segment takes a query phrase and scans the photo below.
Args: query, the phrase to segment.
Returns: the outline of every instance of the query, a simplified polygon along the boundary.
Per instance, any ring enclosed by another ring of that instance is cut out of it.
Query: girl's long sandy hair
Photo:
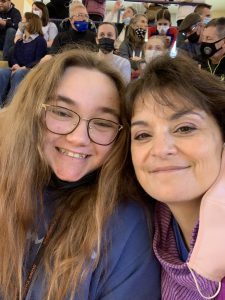
[[[124,166],[128,150],[129,139],[128,128],[125,117],[123,96],[124,92],[124,85],[119,75],[110,66],[98,59],[96,55],[83,50],[71,50],[55,56],[48,62],[38,66],[29,73],[18,89],[10,105],[0,113],[0,147],[1,151],[0,166],[0,235],[1,239],[0,248],[0,292],[4,299],[22,299],[23,281],[23,266],[28,247],[26,237],[29,230],[35,226],[35,216],[37,216],[37,202],[42,200],[43,189],[50,181],[51,172],[45,160],[42,149],[43,137],[46,129],[43,119],[43,112],[40,105],[47,102],[54,97],[54,93],[66,68],[74,65],[88,69],[98,70],[110,78],[118,90],[120,98],[120,122],[124,127],[115,143],[101,169],[98,182],[77,189],[61,199],[64,206],[60,221],[60,225],[51,239],[45,252],[43,260],[45,274],[46,292],[44,298],[63,300],[67,294],[71,295],[71,299],[75,292],[79,292],[79,283],[84,280],[87,273],[95,269],[98,264],[104,238],[104,226],[108,218],[112,213],[121,196],[125,194],[123,188],[129,185],[123,183],[126,178],[126,174]],[[88,262],[94,249],[97,255],[91,267]]]

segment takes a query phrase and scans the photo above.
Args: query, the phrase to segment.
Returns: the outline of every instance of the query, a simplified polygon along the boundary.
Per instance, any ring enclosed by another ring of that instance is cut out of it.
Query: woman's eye
[[[139,140],[140,141],[145,140],[151,137],[148,133],[142,133],[134,135],[133,139],[135,140]]]
[[[193,132],[195,129],[196,131],[196,128],[192,126],[183,126],[179,127],[177,130],[176,128],[176,132],[184,134],[187,134]]]

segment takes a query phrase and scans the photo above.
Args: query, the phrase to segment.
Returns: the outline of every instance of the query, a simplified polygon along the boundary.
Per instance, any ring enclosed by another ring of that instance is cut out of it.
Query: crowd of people
[[[167,7],[159,5],[145,5],[146,13],[140,14],[130,5],[115,23],[113,19],[122,6],[119,0],[115,2],[111,12],[105,15],[105,1],[65,1],[51,0],[47,5],[38,1],[33,2],[31,11],[20,14],[10,0],[0,0],[0,23],[0,30],[3,53],[9,64],[9,68],[0,68],[0,147],[1,151],[0,166],[0,299],[34,300],[180,300],[225,299],[225,265],[224,261],[225,245],[223,239],[225,224],[225,84],[225,17],[210,19],[211,5],[200,3],[180,19],[177,26],[172,26],[170,13]],[[54,6],[63,4],[65,9],[63,18],[64,29],[55,26]],[[149,11],[154,7],[154,22]],[[13,19],[14,14],[18,20],[16,24]]]

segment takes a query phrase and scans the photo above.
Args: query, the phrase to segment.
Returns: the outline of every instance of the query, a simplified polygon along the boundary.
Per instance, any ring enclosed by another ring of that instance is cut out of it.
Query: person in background
[[[168,44],[166,39],[165,38],[165,37],[157,35],[152,35],[144,45],[144,58],[139,64],[139,69],[137,73],[138,73],[136,77],[138,77],[142,74],[144,69],[145,69],[147,63],[151,63],[155,58],[164,54],[168,51]]]
[[[171,27],[171,17],[170,13],[168,9],[162,9],[158,11],[156,17],[156,26],[149,26],[148,29],[148,38],[149,38],[154,35],[158,35],[163,36],[166,38],[168,45],[168,46],[172,48],[176,40],[177,34],[178,34],[178,30],[174,27]]]
[[[131,126],[131,154],[137,180],[142,187],[149,196],[149,201],[155,203],[154,216],[154,229],[153,246],[154,252],[162,267],[161,284],[162,299],[185,300],[224,299],[225,293],[225,284],[209,280],[192,271],[189,267],[188,263],[197,239],[199,226],[201,227],[201,215],[198,223],[201,204],[207,200],[224,205],[225,192],[224,187],[224,164],[225,152],[224,148],[225,134],[225,85],[218,78],[203,70],[193,63],[189,57],[179,55],[174,58],[167,55],[156,59],[146,66],[143,76],[139,79],[131,83],[126,99],[127,111]],[[210,232],[212,224],[207,224]],[[209,260],[216,258],[208,256]],[[219,180],[223,174],[223,181]]]
[[[143,47],[145,42],[145,38],[147,30],[148,25],[146,16],[142,14],[136,14],[131,20],[128,30],[127,35],[125,39],[122,43],[119,49],[119,55],[125,58],[130,60],[132,70],[134,71],[139,69],[139,64],[143,59],[144,55],[143,51]]]
[[[129,6],[125,8],[119,21],[119,24],[117,18],[119,10],[121,10],[123,7],[121,0],[116,0],[112,9],[105,17],[104,20],[104,22],[113,22],[118,24],[117,25],[118,31],[119,34],[115,43],[115,49],[118,51],[121,44],[124,40],[127,34],[128,25],[129,25],[131,20],[137,13],[136,9],[134,7],[130,6]]]
[[[183,50],[189,56],[195,60],[199,63],[201,63],[201,53],[200,49],[204,27],[201,16],[199,14],[195,13],[191,13],[184,19],[180,25],[179,30],[182,34],[184,34],[185,38],[184,42],[180,45],[179,44],[178,48]]]
[[[176,0],[176,2],[180,2],[182,4],[179,4],[177,14],[177,27],[179,27],[181,23],[189,14],[193,13],[196,6],[197,5],[192,5],[191,2],[200,3],[205,3],[205,0],[184,0]],[[190,2],[190,5],[183,5],[182,2]]]
[[[190,0],[186,1],[182,0],[177,0],[182,3],[178,6],[177,17],[177,25],[178,29],[184,19],[190,14],[194,12],[194,10],[196,7],[196,5],[193,5],[191,2],[199,3],[201,4],[205,3],[205,0],[195,0],[197,1]],[[185,36],[181,33],[183,32],[179,32],[177,38],[177,42],[176,44],[179,48],[185,40]],[[190,2],[190,4],[191,5],[183,5],[182,2]]]
[[[144,13],[146,16],[148,20],[148,25],[150,26],[154,26],[155,24],[156,16],[159,10],[164,9],[162,8],[167,8],[159,4],[153,3],[142,2],[142,3],[146,10]]]
[[[4,60],[8,60],[8,54],[9,50],[14,44],[14,39],[17,28],[18,28],[18,24],[21,20],[21,15],[19,10],[15,8],[15,7],[14,3],[13,5],[10,0],[0,0],[0,50],[3,50],[3,58]]]
[[[207,4],[203,3],[205,4],[201,4],[197,5],[194,11],[194,13],[198,13],[201,16],[203,24],[205,25],[209,24],[208,23],[211,19],[211,5]]]
[[[54,23],[49,21],[48,11],[45,4],[41,2],[37,1],[34,1],[32,5],[32,12],[40,17],[42,22],[42,32],[43,30],[44,37],[47,43],[47,47],[50,48],[52,45],[54,39],[58,33],[58,31],[57,27]],[[20,29],[20,24],[19,27],[16,33],[16,35],[14,41],[15,42],[19,39],[21,39],[23,34],[23,33]]]
[[[92,47],[96,45],[96,34],[88,29],[88,23],[89,17],[87,11],[85,7],[80,1],[75,1],[70,3],[69,9],[69,13],[70,29],[64,32],[58,33],[54,40],[52,45],[48,52],[49,54],[44,57],[41,61],[42,63],[50,59],[55,54],[73,45],[77,46],[79,44],[86,45]]]
[[[223,82],[225,79],[225,17],[215,19],[211,20],[206,26],[203,32],[201,46],[200,50],[203,58],[202,64],[202,68],[206,69],[211,73],[218,76]]]
[[[146,63],[150,63],[153,59],[164,54],[168,51],[168,46],[166,38],[164,36],[156,35],[152,35],[145,44],[144,47],[144,55],[145,61]]]
[[[116,40],[117,36],[117,30],[114,24],[112,23],[106,22],[102,22],[98,27],[97,33],[96,42],[99,48],[98,56],[108,62],[113,67],[120,72],[121,75],[125,83],[128,84],[131,78],[131,66],[129,60],[113,53],[114,49],[114,44]]]
[[[48,10],[49,16],[49,18],[54,19],[64,19],[68,17],[69,13],[69,5],[70,1],[68,0],[49,0],[51,1],[47,3],[46,6]]]
[[[89,17],[92,21],[97,22],[102,22],[104,18],[106,5],[106,0],[83,0],[82,2],[86,8],[89,15]]]
[[[6,99],[10,101],[18,85],[28,72],[34,66],[39,62],[42,57],[46,55],[47,51],[47,46],[46,41],[43,36],[41,19],[36,15],[27,11],[24,15],[20,26],[23,26],[22,31],[24,31],[23,38],[17,41],[14,48],[11,64],[13,66],[10,68],[0,68],[0,102],[1,108],[5,103]],[[9,85],[10,86],[9,93],[8,90]]]
[[[10,105],[0,113],[1,126],[0,131],[1,164],[0,189],[1,198],[0,205],[0,258],[0,278],[1,298],[6,299],[40,300],[47,299],[64,300],[127,299],[146,300],[150,294],[153,300],[160,300],[160,270],[151,248],[151,242],[145,212],[137,198],[133,198],[132,189],[128,175],[129,166],[126,162],[129,144],[129,131],[125,116],[124,99],[124,86],[120,75],[94,53],[89,53],[83,50],[66,51],[55,56],[49,61],[34,68],[22,82]]]

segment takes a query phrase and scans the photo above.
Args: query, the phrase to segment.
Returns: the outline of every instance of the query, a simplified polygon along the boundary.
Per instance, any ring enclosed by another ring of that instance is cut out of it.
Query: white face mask
[[[41,19],[42,15],[42,12],[37,10],[33,10],[32,13],[40,17]]]
[[[161,34],[166,34],[166,33],[170,26],[168,25],[157,25],[157,29],[160,35]]]
[[[163,54],[163,51],[161,50],[145,50],[145,59],[146,63],[149,63],[150,62],[155,58]]]

